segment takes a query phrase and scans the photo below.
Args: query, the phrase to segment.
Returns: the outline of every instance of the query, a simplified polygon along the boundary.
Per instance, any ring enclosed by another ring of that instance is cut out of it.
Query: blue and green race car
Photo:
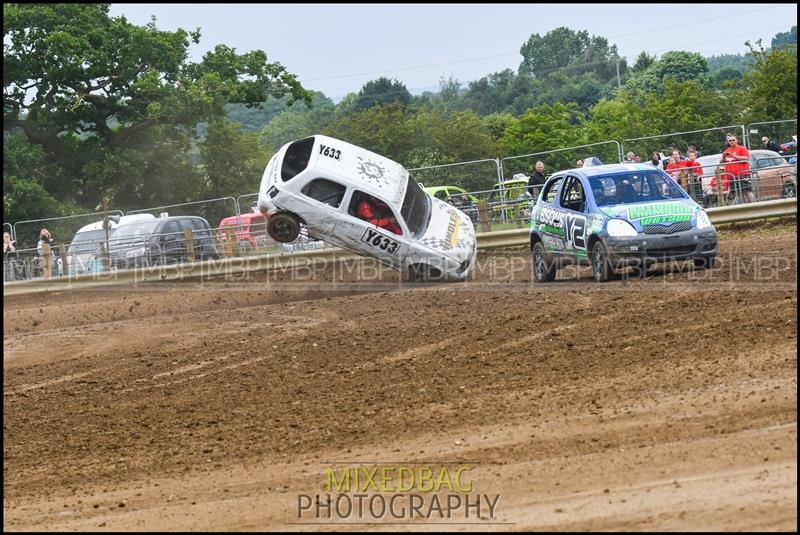
[[[554,174],[544,186],[532,209],[530,243],[534,279],[539,282],[551,282],[561,266],[572,264],[591,264],[594,277],[599,283],[614,277],[615,270],[633,266],[643,274],[654,261],[691,260],[700,269],[713,267],[717,252],[717,233],[705,211],[665,172],[646,164],[610,164],[562,171]]]

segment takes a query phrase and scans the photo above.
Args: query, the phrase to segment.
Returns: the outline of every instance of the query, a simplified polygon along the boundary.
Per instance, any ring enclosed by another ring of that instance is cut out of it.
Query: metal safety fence
[[[641,156],[643,162],[650,161],[654,152],[658,153],[664,167],[666,166],[670,157],[670,147],[675,146],[684,157],[688,151],[689,146],[693,145],[697,149],[698,157],[706,155],[719,154],[727,147],[725,140],[727,134],[734,134],[739,140],[744,145],[745,133],[745,125],[732,125],[727,126],[673,133],[626,139],[622,143],[622,150],[636,154]]]
[[[790,163],[796,163],[797,151],[797,143],[796,139],[797,131],[797,119],[789,119],[787,120],[782,120],[752,123],[746,125],[746,146],[751,150],[768,149],[767,145],[762,141],[765,136],[770,141],[774,141],[781,145],[780,155]],[[789,161],[794,157],[794,162]]]
[[[128,215],[133,214],[149,213],[157,217],[178,216],[196,216],[203,217],[211,226],[215,226],[223,219],[227,217],[240,215],[239,206],[235,197],[221,197],[213,199],[195,201],[183,203],[131,210],[127,212]]]
[[[79,214],[48,218],[18,221],[13,224],[13,235],[20,247],[30,247],[38,244],[42,229],[47,229],[52,239],[58,242],[69,242],[81,228],[93,224],[102,224],[105,212],[94,212],[96,213]],[[109,216],[124,216],[123,212],[119,210],[109,210]]]
[[[432,190],[446,186],[455,186],[468,190],[481,190],[493,187],[497,188],[503,181],[498,159],[482,159],[469,161],[421,167],[408,169],[410,175],[425,188]],[[435,197],[436,191],[432,191]]]
[[[598,158],[604,163],[618,163],[623,161],[621,144],[614,140],[605,141],[564,148],[550,150],[521,155],[506,157],[500,160],[500,167],[503,177],[513,176],[528,176],[534,172],[536,162],[541,161],[544,165],[544,173],[548,175],[555,171],[580,167],[584,166],[584,161],[592,157]]]

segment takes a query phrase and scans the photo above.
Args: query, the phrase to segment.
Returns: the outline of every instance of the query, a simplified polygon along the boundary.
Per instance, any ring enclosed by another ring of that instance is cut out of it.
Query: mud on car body
[[[475,265],[476,243],[473,224],[464,212],[424,192],[401,165],[387,158],[357,146],[327,136],[315,135],[283,146],[269,162],[262,177],[257,205],[260,211],[268,216],[267,231],[276,241],[286,243],[297,238],[302,224],[306,227],[309,238],[319,239],[362,255],[374,257],[380,262],[407,273],[411,280],[464,279]],[[363,202],[369,203],[381,212],[372,220],[364,219],[359,210]]]
[[[659,261],[692,260],[697,268],[713,267],[717,251],[717,234],[706,213],[676,182],[663,171],[644,164],[613,164],[562,171],[553,175],[546,183],[532,211],[530,240],[534,279],[541,283],[554,280],[558,267],[570,264],[591,264],[595,279],[601,283],[612,277],[615,269],[633,266],[644,272],[649,264]]]

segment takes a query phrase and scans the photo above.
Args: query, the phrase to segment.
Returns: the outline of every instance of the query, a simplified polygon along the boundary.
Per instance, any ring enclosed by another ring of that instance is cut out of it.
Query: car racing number
[[[341,156],[341,151],[324,145],[320,145],[320,154],[331,158],[335,160],[340,160]]]
[[[380,233],[373,229],[367,229],[361,240],[373,247],[386,251],[391,254],[396,254],[400,244],[396,241]]]
[[[586,217],[574,216],[567,214],[565,218],[566,236],[567,246],[577,249],[586,250],[586,243],[585,239],[586,227]]]

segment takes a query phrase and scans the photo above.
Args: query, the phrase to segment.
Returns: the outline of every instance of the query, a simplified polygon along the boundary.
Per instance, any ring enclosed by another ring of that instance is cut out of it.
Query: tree
[[[537,153],[586,144],[586,138],[582,126],[587,119],[575,102],[566,104],[543,105],[530,109],[507,128],[498,143],[502,154],[509,156]],[[545,164],[550,169],[561,168],[574,163],[575,159],[587,154],[555,154]],[[531,171],[534,161],[530,161],[525,170]]]
[[[797,114],[797,45],[791,45],[765,50],[758,39],[754,48],[748,40],[746,43],[755,62],[752,70],[745,74],[743,82],[746,88],[745,97],[749,105],[747,120],[755,120],[760,121],[796,118]]]
[[[787,45],[791,45],[792,44],[797,45],[797,26],[795,25],[787,32],[779,33],[774,36],[771,42],[772,48],[781,48]]]
[[[200,31],[159,31],[153,21],[143,27],[131,24],[123,17],[109,17],[109,4],[4,4],[4,131],[22,131],[30,143],[42,147],[47,163],[59,168],[66,186],[51,192],[61,201],[71,200],[93,208],[103,194],[118,192],[116,203],[136,203],[148,196],[147,181],[154,176],[166,181],[168,197],[193,195],[194,190],[180,191],[171,173],[187,162],[175,150],[189,150],[189,138],[198,122],[223,117],[226,103],[256,104],[271,96],[309,101],[309,95],[295,78],[278,63],[268,63],[265,52],[258,50],[242,54],[220,44],[197,64],[187,61],[189,43],[199,43]],[[144,174],[156,167],[155,175]],[[163,158],[150,158],[158,152]]]
[[[643,51],[639,55],[636,60],[634,64],[631,68],[631,72],[637,73],[646,71],[656,60],[656,57],[650,55]]]
[[[667,77],[661,93],[634,88],[624,88],[611,99],[604,99],[590,110],[591,119],[584,124],[587,138],[593,142],[608,140],[622,140],[662,135],[666,133],[699,130],[733,124],[740,110],[733,99],[715,90],[703,87],[694,81],[679,82]],[[669,143],[675,143],[684,149],[691,143],[706,153],[717,152],[723,132],[713,131],[706,134],[689,134],[685,136],[672,136],[640,141],[631,144],[625,143],[625,147],[643,156],[649,155],[652,150],[665,150]]]
[[[406,86],[397,80],[382,77],[366,83],[358,93],[358,101],[355,107],[356,111],[362,111],[370,108],[374,106],[378,106],[394,102],[398,102],[403,106],[407,106],[410,102],[412,97]]]
[[[708,65],[706,59],[697,53],[682,51],[671,51],[662,55],[660,59],[652,64],[644,71],[633,76],[626,85],[633,88],[639,87],[647,91],[662,92],[665,79],[669,78],[677,82],[681,82],[691,80],[708,87],[712,85],[708,73]]]
[[[210,123],[207,137],[203,140],[200,150],[204,164],[207,189],[204,196],[214,198],[237,195],[257,191],[265,167],[271,156],[271,152],[259,143],[258,135],[244,132],[240,125],[224,120],[215,120]]]
[[[610,46],[606,38],[598,36],[589,37],[588,32],[584,31],[576,32],[566,27],[559,27],[542,36],[534,33],[520,49],[523,59],[519,67],[519,74],[541,77],[564,68],[569,68],[570,73],[577,75],[590,71],[602,82],[616,76],[616,65],[619,58],[616,46]],[[625,70],[626,66],[621,62],[621,70]]]

